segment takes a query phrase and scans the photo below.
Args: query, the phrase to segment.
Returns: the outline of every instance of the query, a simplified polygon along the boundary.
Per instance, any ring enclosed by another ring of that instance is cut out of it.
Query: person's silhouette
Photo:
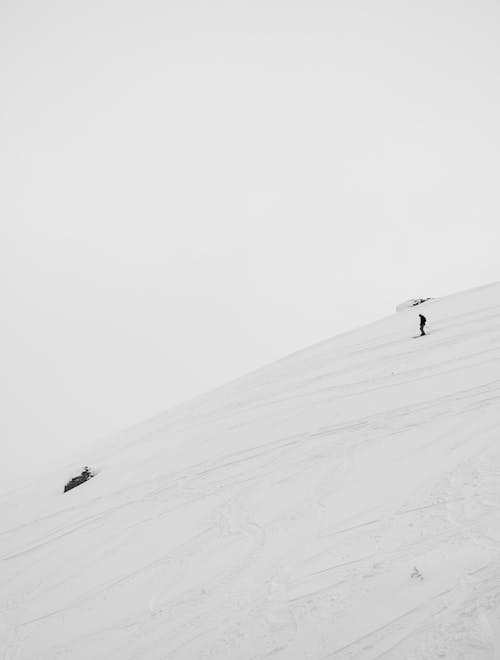
[[[426,323],[426,317],[421,314],[419,314],[420,320],[420,329],[421,335],[419,336],[422,336],[426,334],[424,330],[424,327]]]

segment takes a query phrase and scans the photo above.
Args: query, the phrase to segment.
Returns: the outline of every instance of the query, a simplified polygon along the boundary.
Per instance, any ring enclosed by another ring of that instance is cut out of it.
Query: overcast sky
[[[292,351],[393,312],[397,303],[409,297],[442,295],[499,279],[500,143],[500,6],[497,1],[417,0],[252,0],[98,0],[4,0],[0,6],[1,135],[0,170],[2,180],[0,265],[2,276],[2,418],[0,458],[11,482],[64,458],[80,445],[130,425]]]

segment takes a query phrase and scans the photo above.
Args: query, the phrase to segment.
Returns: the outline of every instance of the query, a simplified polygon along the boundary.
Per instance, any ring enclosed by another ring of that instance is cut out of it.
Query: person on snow
[[[424,330],[424,327],[426,323],[426,317],[421,314],[419,314],[420,320],[420,329],[421,335],[419,336],[423,336],[426,334]]]

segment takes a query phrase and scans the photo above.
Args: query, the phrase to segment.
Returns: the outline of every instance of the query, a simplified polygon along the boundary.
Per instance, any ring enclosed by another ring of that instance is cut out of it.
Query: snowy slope
[[[500,283],[430,301],[291,356],[121,435],[75,464],[56,471],[31,486],[0,499],[0,656],[4,660],[76,660],[321,659],[500,659]],[[86,462],[100,471],[93,480],[63,495],[63,482]],[[418,340],[418,313],[426,314],[431,335]]]

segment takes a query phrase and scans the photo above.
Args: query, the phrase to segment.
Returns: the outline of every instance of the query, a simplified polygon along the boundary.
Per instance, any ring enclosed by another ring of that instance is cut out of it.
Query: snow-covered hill
[[[291,356],[135,428],[27,488],[5,495],[0,501],[0,654],[1,660],[206,660],[405,659],[493,660],[500,657],[500,283],[419,305]],[[63,484],[86,463],[99,471],[95,478],[63,495]],[[427,315],[429,336],[418,339],[418,313]]]

